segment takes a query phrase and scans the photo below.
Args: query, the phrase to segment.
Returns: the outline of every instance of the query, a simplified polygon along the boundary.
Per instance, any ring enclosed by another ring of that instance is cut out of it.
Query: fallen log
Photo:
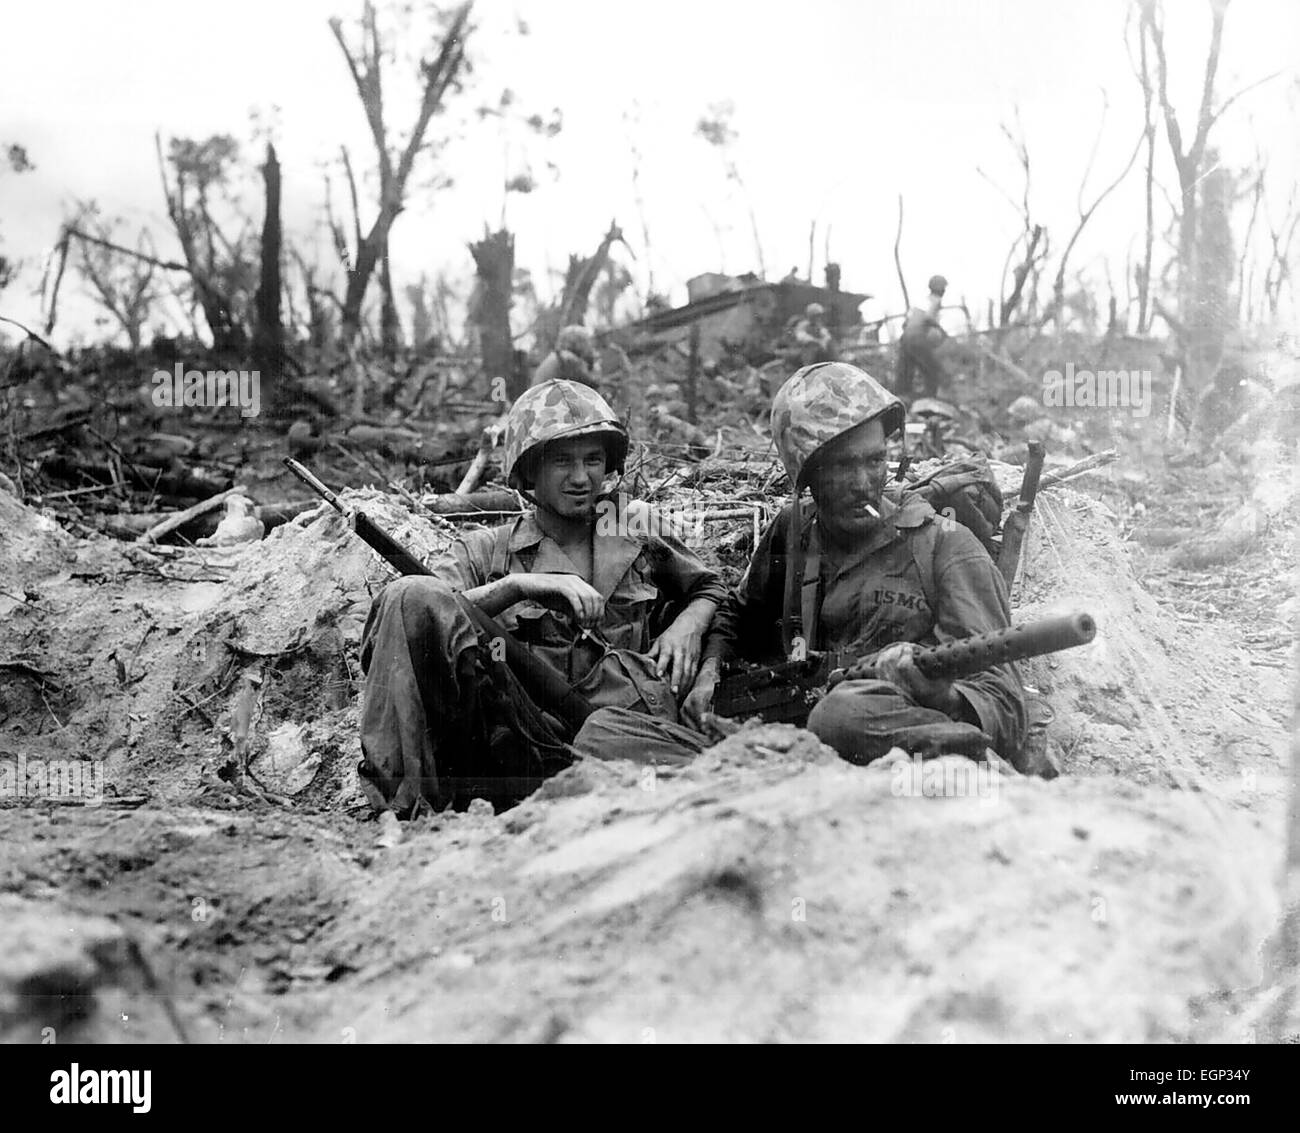
[[[364,424],[357,424],[348,429],[342,439],[351,445],[393,460],[399,460],[411,463],[423,463],[440,459],[448,455],[446,442],[440,439],[431,439],[413,430],[395,427],[383,427]]]
[[[486,471],[493,451],[500,439],[504,427],[498,423],[484,427],[476,454],[456,490],[455,494],[466,495],[472,491]]]
[[[145,513],[141,514],[117,514],[103,517],[97,530],[117,538],[127,539],[144,546],[143,535],[170,517],[165,513]],[[317,499],[306,500],[278,501],[254,507],[254,515],[262,521],[267,531],[291,521],[298,516],[320,505]],[[193,516],[171,532],[191,541],[213,535],[222,516],[219,510],[215,509]],[[175,549],[155,542],[149,544],[151,550],[164,550]]]
[[[232,486],[232,477],[222,477],[200,468],[170,470],[123,461],[122,474],[133,486],[150,492],[199,499],[205,499]],[[87,480],[104,484],[113,484],[119,481],[111,465],[74,460],[61,456],[51,456],[42,461],[41,470],[52,477],[68,482]]]
[[[1114,462],[1119,457],[1116,449],[1110,449],[1092,455],[1064,469],[1044,475],[1039,484],[1039,492],[1065,481]],[[1020,489],[1004,494],[1004,504],[1019,498]]]
[[[314,499],[291,501],[278,501],[257,506],[254,510],[255,516],[262,521],[267,531],[291,521],[298,516],[319,506],[321,501]]]
[[[152,526],[136,539],[138,543],[146,544],[154,542],[199,516],[220,508],[227,499],[235,495],[247,495],[247,487],[240,485],[213,496],[179,512],[175,513]]]
[[[421,505],[432,513],[445,516],[476,512],[520,512],[524,506],[517,494],[511,491],[489,489],[464,494],[454,493],[425,494],[420,501]]]
[[[92,411],[88,409],[81,409],[72,412],[60,421],[18,435],[17,440],[21,442],[27,442],[45,438],[78,428],[92,419]]]

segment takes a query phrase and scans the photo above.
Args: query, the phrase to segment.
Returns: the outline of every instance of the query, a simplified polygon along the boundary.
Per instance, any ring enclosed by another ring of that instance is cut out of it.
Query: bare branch
[[[894,256],[905,307],[909,311],[911,307],[907,285],[901,263],[900,252],[901,237],[903,224],[903,198],[901,192],[898,197],[898,223],[894,248]]]
[[[357,186],[347,147],[341,146],[341,154],[351,201],[353,216],[354,246],[354,252],[360,248],[362,237]]]
[[[1084,210],[1083,197],[1086,186],[1091,174],[1105,129],[1105,122],[1109,107],[1109,100],[1103,87],[1101,91],[1103,106],[1102,112],[1097,131],[1094,137],[1080,182],[1076,198],[1076,207],[1081,214]]]
[[[1021,205],[1003,188],[994,181],[981,167],[977,166],[976,169],[977,174],[984,178],[1010,205],[1021,216]]]
[[[1265,76],[1240,89],[1227,98],[1217,111],[1211,116],[1210,126],[1218,121],[1235,101],[1256,88],[1286,73],[1286,69],[1281,69]]]
[[[1206,146],[1209,129],[1213,122],[1212,108],[1213,90],[1219,62],[1224,20],[1229,0],[1210,0],[1212,17],[1211,36],[1203,78],[1202,96],[1197,121],[1197,130],[1189,156],[1194,169],[1198,168]]]
[[[1118,175],[1106,186],[1086,209],[1082,209],[1082,185],[1080,192],[1080,214],[1078,223],[1062,254],[1053,288],[1053,303],[1043,317],[1040,326],[1044,325],[1058,313],[1064,297],[1064,288],[1066,269],[1071,254],[1075,245],[1095,211],[1104,201],[1123,181],[1132,169],[1146,137],[1145,128],[1137,137],[1130,157]]]
[[[190,268],[187,264],[174,261],[163,260],[151,255],[119,245],[109,240],[89,234],[73,226],[68,226],[65,231],[72,236],[115,252],[129,256],[156,267],[174,271],[190,272]]]

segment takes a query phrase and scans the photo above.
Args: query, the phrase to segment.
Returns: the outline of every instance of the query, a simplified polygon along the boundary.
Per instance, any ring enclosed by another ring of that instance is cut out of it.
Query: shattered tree
[[[366,116],[376,154],[380,182],[378,208],[374,221],[355,249],[349,267],[341,318],[345,345],[354,342],[360,330],[362,304],[372,275],[385,259],[390,230],[403,207],[408,183],[432,118],[442,109],[447,95],[461,75],[466,61],[465,44],[473,2],[461,4],[453,13],[434,58],[422,60],[420,69],[424,84],[421,102],[406,145],[397,154],[390,148],[383,96],[382,60],[385,52],[378,29],[374,5],[367,0],[363,10],[361,44],[357,49],[348,44],[340,18],[330,19],[330,28],[344,56]],[[389,335],[395,313],[389,312]]]
[[[475,262],[477,282],[470,306],[470,319],[480,330],[480,350],[484,371],[489,380],[501,377],[506,379],[509,396],[512,400],[518,397],[526,386],[527,378],[517,373],[510,322],[514,266],[514,236],[504,228],[494,233],[485,233],[484,238],[469,245]]]

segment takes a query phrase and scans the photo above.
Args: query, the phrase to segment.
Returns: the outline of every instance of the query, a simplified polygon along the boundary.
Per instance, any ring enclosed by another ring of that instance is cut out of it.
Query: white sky
[[[1076,194],[1107,94],[1110,111],[1088,196],[1120,170],[1140,131],[1140,95],[1123,47],[1124,0],[804,0],[796,4],[757,0],[480,0],[477,87],[465,108],[510,85],[526,110],[564,109],[564,132],[544,146],[516,131],[509,152],[497,123],[475,124],[440,159],[456,185],[439,193],[416,187],[392,234],[398,286],[424,272],[468,280],[473,264],[464,245],[501,220],[503,169],[519,172],[529,158],[544,187],[507,203],[518,263],[532,269],[547,294],[546,269],[562,267],[571,251],[591,252],[612,216],[619,220],[638,257],[633,269],[643,287],[648,266],[675,302],[685,301],[684,280],[704,270],[757,270],[747,217],[714,152],[692,132],[710,102],[735,102],[739,165],[758,218],[770,278],[807,265],[809,222],[817,217],[816,276],[820,280],[826,227],[847,288],[875,293],[885,312],[902,304],[892,256],[898,193],[906,199],[902,256],[914,302],[935,270],[978,308],[997,295],[1004,258],[1021,219],[975,169],[980,166],[1018,198],[1022,189],[1014,157],[998,128],[1019,104],[1034,167],[1033,209],[1060,249],[1074,227]],[[162,204],[152,134],[250,136],[249,110],[281,108],[275,139],[284,171],[284,214],[289,238],[310,244],[323,200],[321,168],[346,142],[358,167],[371,168],[371,148],[360,105],[325,20],[334,13],[351,21],[361,4],[332,0],[223,0],[222,4],[156,0],[0,0],[0,142],[22,142],[39,169],[22,177],[0,172],[0,247],[31,266],[0,298],[0,313],[37,324],[39,267],[73,198],[94,197],[107,212],[153,227],[161,256],[176,256]],[[1299,5],[1293,0],[1233,0],[1227,16],[1219,97],[1279,67],[1292,70],[1236,103],[1214,135],[1229,165],[1245,165],[1258,143],[1270,160],[1270,191],[1279,212],[1297,179]],[[1101,207],[1072,261],[1102,279],[1107,257],[1122,299],[1125,256],[1142,240],[1141,161],[1127,183]],[[1208,2],[1167,0],[1174,97],[1187,132],[1193,128],[1209,18]],[[634,107],[650,250],[644,248],[632,187],[628,114]],[[93,329],[70,273],[56,340]],[[410,124],[415,102],[401,99],[394,72],[386,100],[394,128]],[[1174,185],[1162,128],[1159,144],[1165,183]],[[524,39],[510,31],[518,15],[532,32]],[[544,159],[559,167],[557,181],[545,176]],[[260,225],[260,198],[249,209]]]

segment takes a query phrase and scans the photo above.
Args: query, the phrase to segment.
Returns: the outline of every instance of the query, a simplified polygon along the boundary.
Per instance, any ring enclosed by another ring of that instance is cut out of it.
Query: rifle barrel
[[[356,534],[360,538],[402,575],[431,575],[432,571],[375,523],[363,512],[357,511],[353,517],[353,526]]]
[[[331,490],[308,469],[298,461],[290,457],[285,457],[283,462],[288,469],[304,483],[338,511],[342,514],[347,514],[346,510],[339,501],[335,493]]]
[[[954,641],[919,651],[914,656],[914,662],[924,675],[931,678],[957,679],[973,675],[992,666],[1013,662],[1086,644],[1092,641],[1096,633],[1095,620],[1087,612],[1052,617]]]

